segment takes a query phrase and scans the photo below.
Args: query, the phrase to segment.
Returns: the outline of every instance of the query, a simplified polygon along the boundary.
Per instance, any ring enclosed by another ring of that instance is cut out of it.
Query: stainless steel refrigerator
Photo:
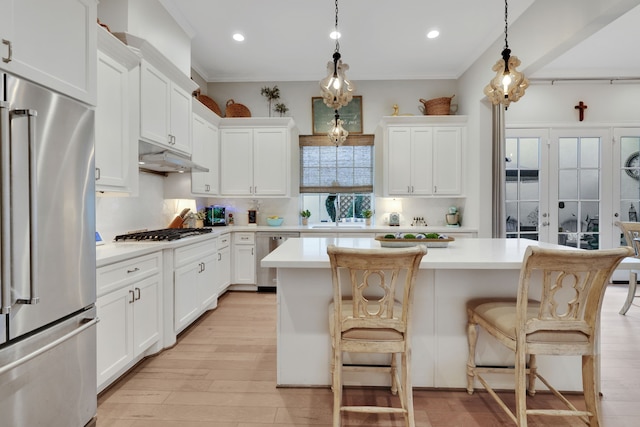
[[[0,364],[0,425],[15,427],[48,426],[73,427],[96,423],[96,376],[95,245],[94,113],[87,106],[27,81],[0,73]]]

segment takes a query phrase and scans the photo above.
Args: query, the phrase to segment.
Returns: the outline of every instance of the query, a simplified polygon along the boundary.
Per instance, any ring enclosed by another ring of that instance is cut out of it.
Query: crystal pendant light
[[[516,69],[522,62],[515,56],[511,56],[511,51],[508,45],[508,35],[507,31],[508,25],[508,5],[507,0],[505,0],[505,46],[501,54],[502,58],[497,61],[492,70],[496,72],[496,75],[484,89],[484,93],[494,105],[502,104],[507,109],[510,103],[518,101],[524,94],[526,89],[530,84],[522,72],[520,72]]]
[[[335,121],[327,123],[332,127],[328,133],[328,136],[331,142],[333,142],[337,146],[343,143],[347,138],[349,133],[343,127],[343,121],[339,117],[338,110],[335,110]]]
[[[329,107],[336,110],[346,105],[351,101],[355,87],[346,77],[346,71],[350,68],[347,64],[342,62],[339,49],[338,16],[338,0],[335,0],[335,38],[336,42],[333,56],[333,60],[327,63],[327,77],[320,81],[321,92],[325,104]]]

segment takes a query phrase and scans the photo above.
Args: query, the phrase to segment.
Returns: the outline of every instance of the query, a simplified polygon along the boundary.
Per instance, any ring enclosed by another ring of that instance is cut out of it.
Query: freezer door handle
[[[31,353],[0,368],[0,376],[33,359],[59,345],[97,324],[99,320],[98,318],[93,318],[91,319],[85,319],[82,325],[65,335],[55,340]]]
[[[28,128],[29,188],[29,207],[30,260],[30,276],[29,291],[30,295],[26,298],[18,298],[15,303],[22,304],[37,304],[39,300],[37,284],[38,259],[37,222],[38,215],[37,196],[37,180],[36,147],[36,123],[37,111],[30,109],[16,109],[11,112],[12,117],[23,118],[27,119]]]
[[[2,260],[0,283],[0,313],[5,314],[9,313],[11,309],[11,249],[9,235],[10,237],[10,216],[7,211],[10,205],[10,169],[9,122],[9,104],[4,101],[0,101],[0,166],[1,170],[0,205],[2,209],[0,228],[1,232],[0,241],[0,257]]]

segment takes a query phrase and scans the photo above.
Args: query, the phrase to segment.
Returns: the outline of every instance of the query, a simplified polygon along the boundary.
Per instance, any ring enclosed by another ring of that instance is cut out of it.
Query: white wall
[[[191,40],[185,32],[176,22],[158,0],[101,0],[98,6],[98,18],[114,32],[127,32],[147,40],[186,75],[190,77],[191,69]]]
[[[174,217],[175,210],[173,205],[164,201],[163,184],[164,177],[158,175],[146,173],[139,173],[140,180],[139,185],[140,189],[138,197],[108,197],[108,194],[97,194],[96,201],[96,230],[101,233],[104,241],[109,242],[117,235],[136,230],[147,229],[151,230],[165,228]]]
[[[527,90],[526,95],[518,103],[518,108],[510,108],[506,114],[506,122],[507,126],[522,124],[557,125],[583,127],[594,125],[638,125],[640,121],[640,81],[632,83],[600,81],[596,82],[541,82],[532,84]],[[584,121],[579,122],[579,112],[575,107],[581,100],[588,106],[584,114]]]

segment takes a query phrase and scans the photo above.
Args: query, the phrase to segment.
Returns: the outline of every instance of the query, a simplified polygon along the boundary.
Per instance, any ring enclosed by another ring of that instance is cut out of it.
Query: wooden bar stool
[[[342,248],[330,245],[327,249],[331,264],[334,296],[329,311],[329,320],[332,345],[332,388],[334,396],[333,413],[333,427],[341,426],[341,414],[346,411],[366,413],[398,413],[404,416],[406,426],[415,427],[411,378],[410,345],[413,290],[419,265],[426,252],[426,247],[421,245],[407,248],[377,249],[362,249]],[[342,402],[342,370],[388,372],[391,376],[391,392],[399,395],[402,408],[371,406],[344,406]],[[358,353],[376,353],[391,354],[390,366],[343,365],[343,352]],[[400,375],[398,371],[398,355],[400,355]],[[343,295],[348,289],[352,295]]]
[[[634,254],[630,247],[594,251],[551,249],[529,247],[525,254],[519,280],[517,299],[481,299],[469,301],[467,305],[469,354],[467,366],[468,393],[472,395],[476,378],[518,426],[527,427],[527,415],[578,416],[592,427],[601,425],[597,402],[598,390],[597,379],[597,336],[602,299],[607,284],[612,273],[623,258]],[[537,354],[550,355],[582,355],[582,380],[586,411],[578,410],[544,378],[537,372],[536,359]],[[506,347],[515,352],[515,368],[476,367],[475,354],[478,325],[484,329]],[[515,386],[516,406],[515,414],[493,390],[481,374],[500,371],[515,373]],[[526,409],[526,394],[535,395],[535,378],[540,379],[549,390],[567,406],[568,410],[552,409]],[[540,284],[541,288],[540,301],[529,300],[529,290],[532,283]]]
[[[639,249],[640,243],[639,239],[640,237],[640,222],[622,222],[616,221],[615,225],[619,227],[623,234],[627,245],[634,249],[636,258],[640,258],[640,253]],[[627,297],[619,313],[623,315],[628,311],[636,295],[637,281],[637,270],[630,270],[628,292]]]

